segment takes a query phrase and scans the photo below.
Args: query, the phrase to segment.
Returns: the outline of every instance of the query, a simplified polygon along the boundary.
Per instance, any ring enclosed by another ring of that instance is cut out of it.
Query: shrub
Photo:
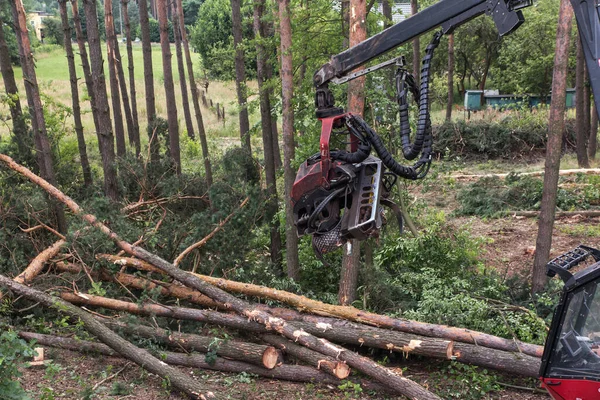
[[[543,151],[546,145],[548,127],[545,113],[516,112],[496,121],[488,121],[484,120],[470,121],[460,120],[456,122],[447,122],[434,128],[434,148],[436,152],[448,157],[465,156],[488,159],[501,158],[507,159],[530,156],[534,150]],[[565,131],[566,143],[575,143],[574,124],[570,121],[566,124]]]
[[[17,380],[15,379],[22,375],[17,369],[25,363],[24,359],[34,355],[34,351],[32,347],[23,340],[19,338],[15,332],[11,330],[6,330],[0,336],[0,393],[2,393],[2,398],[8,400],[26,400],[30,398]]]

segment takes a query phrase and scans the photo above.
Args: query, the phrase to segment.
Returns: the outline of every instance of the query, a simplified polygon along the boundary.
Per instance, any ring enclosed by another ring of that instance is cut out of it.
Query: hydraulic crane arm
[[[524,19],[520,9],[531,5],[532,0],[442,0],[416,14],[412,17],[398,23],[351,48],[333,57],[330,62],[322,66],[314,75],[314,82],[317,87],[325,85],[335,78],[341,77],[358,67],[383,54],[441,25],[445,34],[446,33],[480,15],[486,13],[494,19],[500,35],[504,35],[513,31],[523,23]]]

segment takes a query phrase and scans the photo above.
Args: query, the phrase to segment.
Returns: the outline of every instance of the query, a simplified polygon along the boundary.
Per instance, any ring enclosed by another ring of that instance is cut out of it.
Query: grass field
[[[221,152],[223,148],[239,142],[237,139],[239,135],[236,92],[234,82],[209,81],[207,97],[224,106],[227,112],[225,122],[218,121],[214,111],[201,105],[204,123],[212,152]],[[37,79],[42,93],[70,107],[71,99],[67,61],[63,48],[53,48],[46,52],[35,54]],[[142,143],[147,143],[146,133],[147,121],[144,81],[143,60],[141,43],[134,43],[133,49],[138,111]],[[158,116],[166,118],[166,103],[163,80],[163,71],[160,45],[153,45],[152,52],[156,104]],[[89,151],[92,157],[97,156],[97,144],[89,101],[81,101],[82,117]],[[172,46],[172,63],[175,85],[180,132],[181,136],[186,136],[182,100],[174,46]],[[81,64],[76,53],[76,60],[80,97],[85,99],[86,91]],[[204,82],[204,75],[200,68],[201,62],[198,54],[192,53],[196,82]],[[26,106],[21,68],[15,68],[15,76],[20,89],[22,105]],[[120,49],[128,86],[128,65],[125,45],[121,44]],[[72,127],[72,121],[66,121],[66,131],[65,140],[76,140]],[[0,124],[0,140],[5,140],[8,134],[9,124]],[[254,112],[251,116],[251,125],[258,123],[259,113]],[[256,81],[248,83],[250,93],[256,92]],[[110,97],[107,64],[105,55],[105,73],[107,81],[107,89]],[[9,113],[5,105],[0,105],[0,113],[5,114]],[[196,129],[193,106],[189,104]],[[4,92],[3,84],[0,80],[0,91]],[[196,166],[195,159],[190,161]],[[107,49],[103,46],[103,55]]]

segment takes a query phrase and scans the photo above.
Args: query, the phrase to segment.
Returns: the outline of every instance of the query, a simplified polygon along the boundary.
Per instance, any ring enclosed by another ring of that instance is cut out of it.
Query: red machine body
[[[555,400],[585,400],[600,399],[600,382],[587,380],[575,379],[565,379],[541,378],[542,385]]]

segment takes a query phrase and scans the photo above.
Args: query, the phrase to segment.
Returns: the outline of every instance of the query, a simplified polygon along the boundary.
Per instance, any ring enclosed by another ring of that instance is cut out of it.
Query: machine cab
[[[587,247],[581,246],[576,249],[555,259],[548,264],[548,276],[559,274],[565,283],[561,299],[555,311],[550,331],[545,346],[540,373],[542,384],[555,400],[588,400],[600,398],[600,287],[600,251]],[[597,262],[573,275],[568,270],[580,263],[591,254]]]

